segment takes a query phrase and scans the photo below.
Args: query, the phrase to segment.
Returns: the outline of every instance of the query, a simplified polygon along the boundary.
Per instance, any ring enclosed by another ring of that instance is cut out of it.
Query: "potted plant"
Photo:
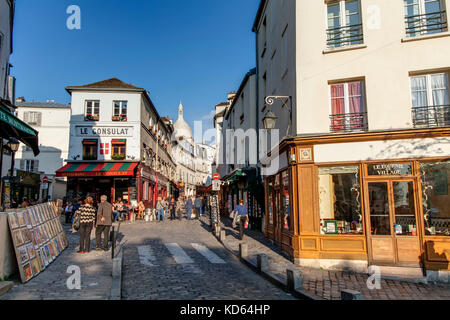
[[[99,115],[97,114],[96,113],[93,117],[94,121],[99,121]]]
[[[83,156],[83,160],[96,160],[96,156],[93,154],[86,154]]]
[[[114,154],[110,157],[114,160],[125,160],[125,155],[123,154]]]
[[[127,116],[125,114],[121,114],[120,117],[121,121],[127,121]]]
[[[120,116],[113,115],[115,116],[112,117],[112,121],[120,121]]]
[[[93,120],[92,115],[91,113],[87,113],[86,117],[85,118],[86,121],[92,121]]]

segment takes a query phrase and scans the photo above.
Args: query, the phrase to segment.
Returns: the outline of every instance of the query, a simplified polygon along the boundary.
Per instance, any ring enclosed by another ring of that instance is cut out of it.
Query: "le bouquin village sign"
[[[133,127],[113,126],[76,126],[76,135],[80,137],[132,137],[134,132]]]

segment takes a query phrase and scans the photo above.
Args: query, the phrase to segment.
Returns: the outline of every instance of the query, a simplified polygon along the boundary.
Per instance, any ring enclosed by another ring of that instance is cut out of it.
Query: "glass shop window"
[[[422,193],[424,220],[425,235],[430,236],[450,236],[450,198],[449,194],[450,184],[450,161],[446,161],[444,162],[434,162],[420,163],[423,194]]]
[[[273,203],[273,191],[274,193],[273,184],[273,180],[270,180],[268,184],[268,211],[269,225],[273,226],[273,208],[274,210]]]
[[[291,220],[290,194],[290,178],[289,171],[285,170],[281,175],[282,182],[281,197],[281,211],[283,215],[283,229],[288,230],[290,230]]]
[[[325,167],[319,168],[319,176],[318,180],[319,194],[320,224],[321,234],[363,234],[363,226],[361,210],[361,199],[360,176],[359,166],[343,166],[341,167]]]

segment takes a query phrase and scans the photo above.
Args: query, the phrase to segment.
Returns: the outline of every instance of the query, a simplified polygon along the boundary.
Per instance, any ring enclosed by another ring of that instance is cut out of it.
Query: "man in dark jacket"
[[[103,232],[103,250],[108,252],[108,246],[110,229],[112,225],[112,206],[107,200],[107,196],[102,194],[101,198],[101,202],[98,206],[96,226],[96,250],[102,250],[101,245],[101,235]]]

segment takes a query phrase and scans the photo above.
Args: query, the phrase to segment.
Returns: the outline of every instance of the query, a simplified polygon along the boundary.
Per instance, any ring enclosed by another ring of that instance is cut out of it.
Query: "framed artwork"
[[[31,211],[31,210],[28,209],[26,212],[26,216],[28,217],[29,224],[26,226],[29,228],[31,228],[35,226],[36,224],[35,220],[34,222],[34,217]]]
[[[8,214],[8,218],[9,224],[11,229],[16,229],[20,227],[18,220],[15,213],[13,212],[12,212]]]
[[[32,242],[32,240],[31,231],[27,228],[23,228],[25,229],[21,229],[22,233],[22,235],[24,239],[25,242]]]
[[[22,227],[26,226],[25,220],[24,219],[23,212],[17,212],[16,215],[19,226]]]
[[[25,243],[22,237],[22,233],[20,229],[17,229],[12,231],[12,236],[13,240],[15,243],[16,247],[20,246]]]
[[[44,270],[45,266],[45,264],[42,258],[42,253],[40,249],[38,250],[37,251],[37,256],[36,258],[38,262],[39,266],[39,269],[41,273]]]
[[[53,260],[52,256],[50,252],[50,250],[48,244],[47,244],[43,246],[45,253],[48,263],[52,262]]]
[[[23,214],[26,226],[29,228],[32,228],[32,224],[30,218],[29,212],[27,211],[23,211]]]
[[[36,235],[36,230],[38,229],[33,229],[29,230],[31,234],[32,240],[32,242],[36,250],[39,246],[39,245]]]
[[[31,265],[32,264],[28,263],[23,266],[23,270],[25,279],[25,282],[31,279],[33,276]]]
[[[40,206],[37,206],[34,208],[36,212],[39,217],[39,220],[41,224],[45,221],[44,217],[41,210],[40,211]]]
[[[325,234],[338,234],[338,222],[335,220],[324,220]]]
[[[36,275],[40,273],[40,269],[38,259],[37,257],[33,259],[30,262],[30,263],[32,270],[33,274]]]
[[[34,259],[36,256],[36,251],[33,244],[31,243],[30,243],[26,245],[26,250],[27,248],[28,255],[30,259]]]
[[[41,248],[38,250],[38,254],[41,261],[43,267],[41,268],[44,269],[45,269],[48,264],[47,259],[46,261],[46,256],[44,252],[44,250],[45,249]]]
[[[21,263],[19,264],[21,265],[29,260],[28,252],[26,246],[26,245],[23,246],[18,248],[18,250],[20,258]]]

